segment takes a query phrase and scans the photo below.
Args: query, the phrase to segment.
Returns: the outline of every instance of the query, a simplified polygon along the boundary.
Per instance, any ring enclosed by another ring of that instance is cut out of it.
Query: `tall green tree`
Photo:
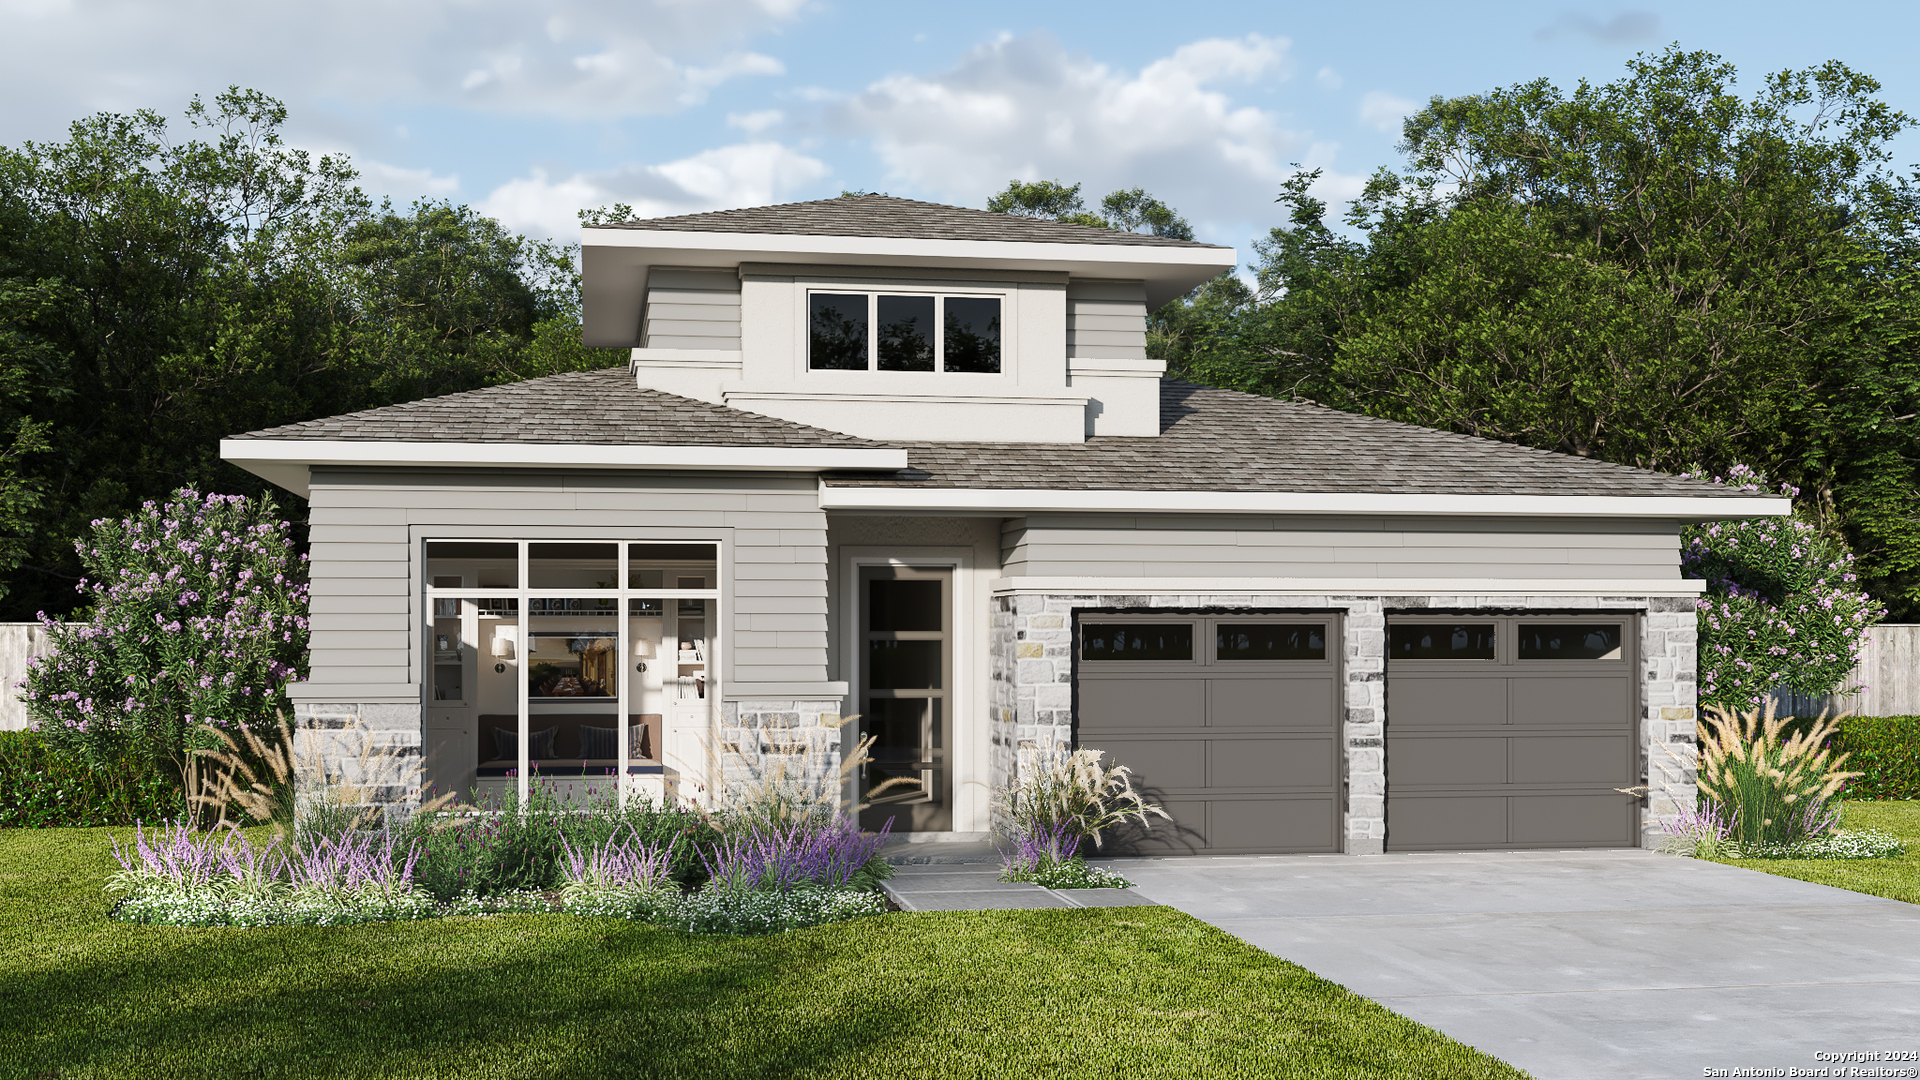
[[[1879,99],[1879,83],[1838,63],[1772,75],[1748,98],[1734,93],[1735,69],[1716,56],[1677,49],[1635,59],[1622,79],[1565,93],[1544,80],[1462,98],[1437,98],[1405,123],[1405,168],[1376,174],[1337,228],[1309,192],[1317,173],[1299,174],[1280,193],[1289,221],[1257,246],[1259,287],[1248,303],[1207,325],[1177,362],[1188,375],[1222,385],[1306,397],[1359,412],[1671,472],[1750,461],[1799,488],[1808,520],[1852,545],[1872,590],[1900,615],[1919,611],[1920,507],[1920,371],[1915,368],[1914,194],[1886,169],[1889,141],[1912,121]]]
[[[159,113],[102,114],[76,122],[63,142],[0,148],[0,582],[0,620],[69,612],[81,572],[73,547],[96,519],[115,518],[181,487],[259,495],[264,483],[217,460],[218,438],[232,433],[547,373],[616,363],[619,356],[578,345],[578,282],[570,250],[523,239],[465,207],[423,202],[405,213],[369,202],[346,159],[312,156],[283,144],[284,106],[265,95],[236,88],[186,110],[183,138]]]

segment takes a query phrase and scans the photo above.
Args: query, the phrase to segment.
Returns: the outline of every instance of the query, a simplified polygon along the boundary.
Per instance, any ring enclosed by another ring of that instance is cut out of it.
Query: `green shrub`
[[[110,750],[92,762],[54,750],[37,731],[0,731],[0,827],[31,828],[115,826],[166,820],[180,815],[184,808],[178,788],[166,776],[152,768],[150,759],[130,746]]]
[[[1848,783],[1844,793],[1847,799],[1885,800],[1920,800],[1920,716],[1862,717],[1842,717],[1834,744],[1835,749],[1849,754],[1848,768],[1860,774]]]

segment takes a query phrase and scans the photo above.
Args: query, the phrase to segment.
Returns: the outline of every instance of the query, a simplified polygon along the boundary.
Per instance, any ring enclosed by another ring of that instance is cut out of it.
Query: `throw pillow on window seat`
[[[557,726],[529,732],[529,760],[543,760],[552,759],[554,755],[554,742],[557,732]],[[517,730],[508,728],[494,727],[497,760],[518,761]]]
[[[614,759],[617,755],[617,728],[582,725],[579,729],[580,745],[580,754],[583,759]]]

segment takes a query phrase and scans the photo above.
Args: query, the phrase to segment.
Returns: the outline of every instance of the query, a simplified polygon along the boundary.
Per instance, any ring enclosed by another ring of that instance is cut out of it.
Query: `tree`
[[[1140,188],[1112,192],[1102,200],[1101,206],[1104,219],[1108,227],[1127,232],[1144,232],[1150,235],[1190,241],[1194,239],[1190,224],[1166,205]]]
[[[1028,182],[1012,180],[1005,190],[989,199],[987,209],[991,212],[1105,228],[1109,226],[1106,220],[1087,211],[1079,193],[1082,185],[1078,183],[1067,186],[1051,180]]]
[[[1668,472],[1752,461],[1799,487],[1810,523],[1857,548],[1873,591],[1903,612],[1920,611],[1919,388],[1914,191],[1884,170],[1888,141],[1912,122],[1877,98],[1878,83],[1837,63],[1770,76],[1749,99],[1733,93],[1734,68],[1713,55],[1674,48],[1632,61],[1622,80],[1563,93],[1545,80],[1461,98],[1437,98],[1405,123],[1406,168],[1376,173],[1337,231],[1309,190],[1318,173],[1298,173],[1279,193],[1290,220],[1260,244],[1256,297],[1193,338],[1178,370],[1213,384],[1315,399],[1339,408]]]
[[[579,345],[579,283],[571,249],[525,240],[465,207],[424,202],[403,213],[367,200],[345,158],[314,158],[281,142],[285,107],[263,94],[236,89],[188,106],[183,140],[158,113],[100,114],[75,123],[64,142],[0,148],[0,582],[0,619],[70,611],[81,572],[72,547],[95,519],[116,517],[180,487],[258,494],[267,484],[218,460],[218,439],[229,434],[554,372],[618,364],[621,354]]]

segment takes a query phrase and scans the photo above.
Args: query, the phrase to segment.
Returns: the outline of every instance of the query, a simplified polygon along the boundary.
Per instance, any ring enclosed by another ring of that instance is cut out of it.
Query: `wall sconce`
[[[646,672],[647,666],[643,660],[653,657],[653,647],[650,639],[643,637],[635,637],[633,654],[640,662],[636,664],[635,671],[640,672]]]
[[[495,630],[491,647],[491,655],[498,660],[511,660],[515,658],[515,628],[501,627]]]

